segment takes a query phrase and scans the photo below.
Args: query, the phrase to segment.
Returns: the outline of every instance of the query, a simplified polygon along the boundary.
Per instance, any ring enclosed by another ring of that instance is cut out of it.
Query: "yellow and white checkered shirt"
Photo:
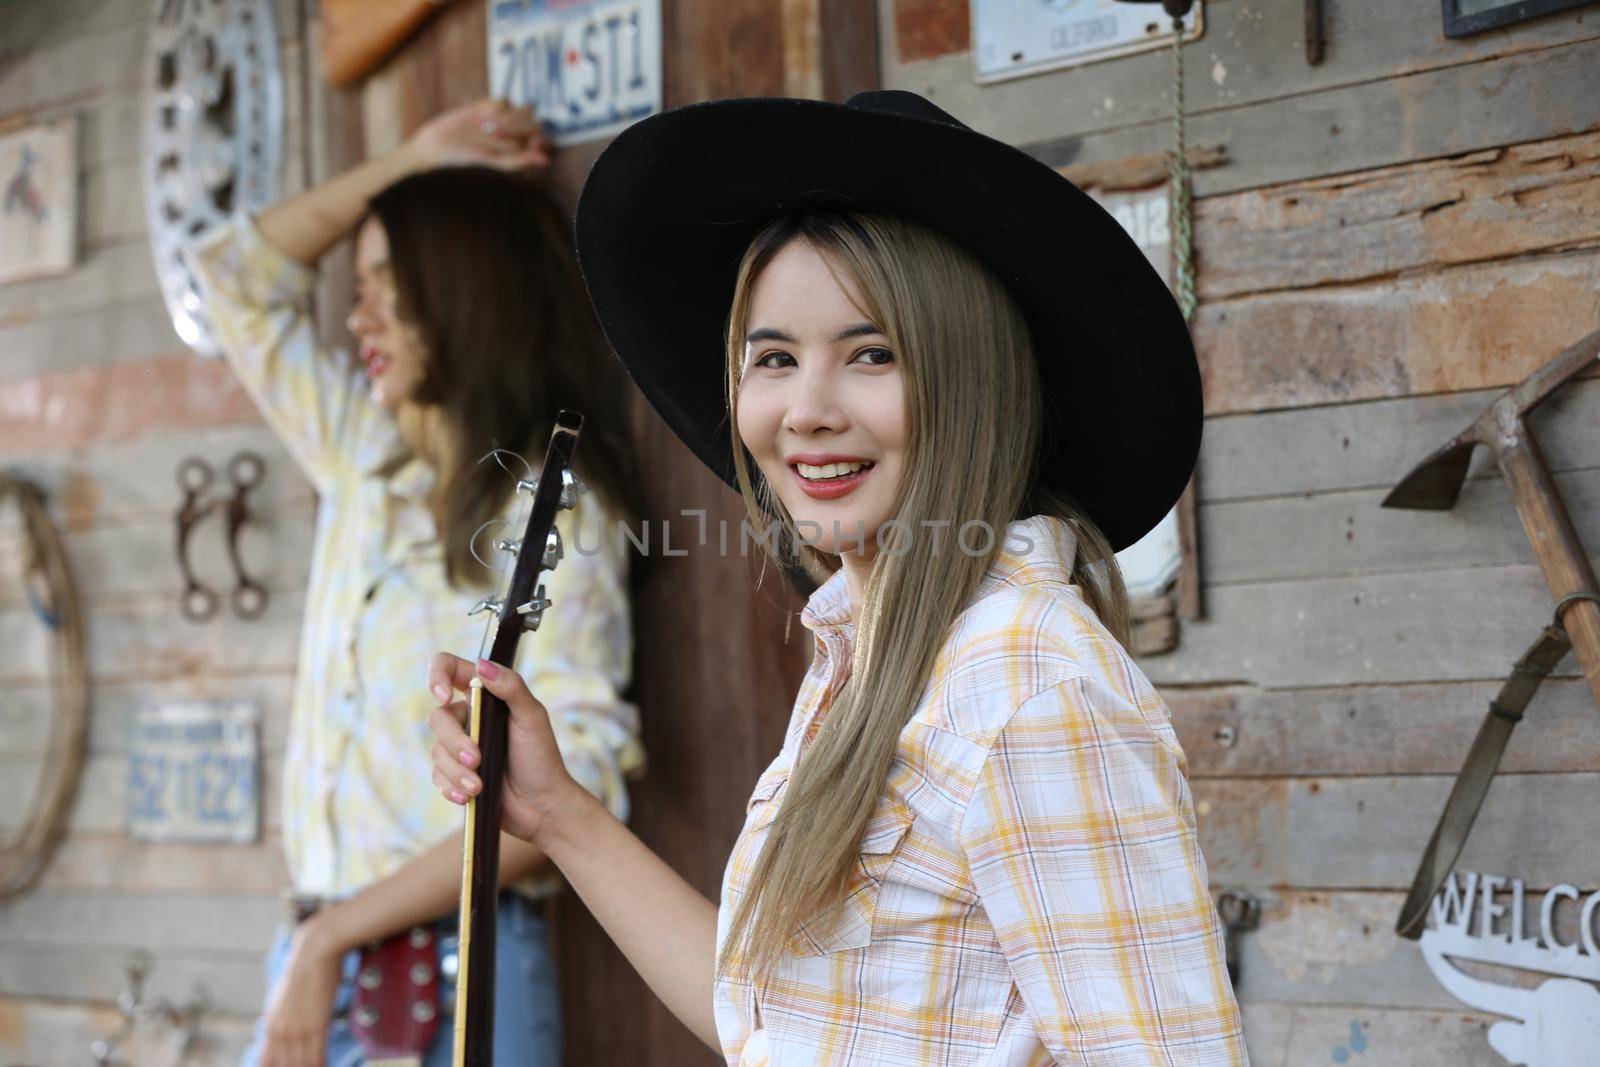
[[[315,273],[263,241],[250,219],[239,217],[190,252],[189,261],[206,299],[204,306],[233,367],[319,494],[315,536],[286,755],[282,806],[284,847],[295,890],[343,898],[386,876],[461,826],[461,813],[429,785],[427,664],[436,650],[475,656],[484,632],[483,618],[467,619],[474,592],[449,587],[427,499],[433,472],[415,459],[386,479],[374,471],[401,449],[395,422],[372,401],[363,375],[348,356],[320,346],[309,311]],[[522,641],[517,667],[550,710],[564,756],[575,777],[625,819],[628,801],[624,777],[642,764],[636,708],[620,699],[631,665],[631,635],[623,547],[602,504],[591,494],[561,518],[567,556],[544,580],[553,603],[540,632]]]
[[[1186,765],[1163,700],[1069,583],[1075,538],[1059,520],[1039,516],[1011,525],[1002,551],[940,653],[922,701],[901,735],[883,795],[869,822],[841,918],[824,930],[802,925],[775,973],[754,982],[719,980],[714,993],[717,1029],[729,1064],[743,1067],[1086,1064],[1098,1067],[1241,1065],[1247,1062],[1237,1004],[1225,970],[1222,935],[1197,839]],[[744,892],[794,767],[850,674],[853,631],[842,573],[814,593],[802,618],[816,636],[815,659],[800,689],[783,750],[759,779],[723,883],[718,941]]]

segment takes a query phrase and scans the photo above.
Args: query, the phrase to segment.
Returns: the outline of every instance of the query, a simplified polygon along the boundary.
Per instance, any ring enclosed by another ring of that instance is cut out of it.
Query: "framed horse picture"
[[[77,120],[69,118],[0,135],[0,187],[4,187],[0,208],[0,284],[68,271],[73,267],[76,255],[78,199],[77,166]]]

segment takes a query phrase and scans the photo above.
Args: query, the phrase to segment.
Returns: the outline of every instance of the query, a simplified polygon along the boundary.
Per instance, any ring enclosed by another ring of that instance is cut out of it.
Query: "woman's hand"
[[[435,116],[416,130],[406,144],[406,150],[413,153],[420,168],[466,164],[480,164],[511,171],[548,166],[554,149],[530,107],[514,107],[501,100],[484,99]]]
[[[312,919],[297,928],[266,1009],[266,1037],[260,1067],[324,1067],[334,1000],[341,980],[341,955],[322,948],[312,934]]]
[[[482,784],[476,773],[482,759],[465,726],[471,709],[468,700],[452,699],[456,693],[466,693],[474,676],[481,679],[486,689],[503,700],[509,709],[507,761],[502,804],[503,831],[542,847],[560,812],[590,795],[567,772],[545,708],[532,696],[518,672],[481,660],[478,664],[441,652],[430,663],[429,688],[442,703],[429,716],[429,724],[437,739],[430,750],[434,765],[432,780],[446,798],[459,805],[482,792]]]

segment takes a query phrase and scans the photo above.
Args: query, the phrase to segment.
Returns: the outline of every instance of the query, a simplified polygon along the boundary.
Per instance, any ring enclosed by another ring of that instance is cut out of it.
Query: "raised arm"
[[[477,664],[442,653],[430,665],[429,686],[443,704],[429,717],[435,735],[433,780],[447,798],[460,805],[483,788],[476,774],[477,751],[463,727],[468,705],[454,695],[466,692],[475,673],[509,708],[507,775],[503,792],[503,830],[537,846],[555,864],[604,929],[659,998],[708,1047],[720,1051],[713,1015],[717,906],[700,894],[638,839],[602,803],[567,772],[548,715],[516,672],[481,661]]]
[[[550,151],[530,108],[513,108],[504,102],[487,99],[440,114],[422,126],[398,150],[362,163],[309,190],[271,206],[256,221],[262,236],[285,255],[309,266],[352,229],[365,213],[368,201],[384,187],[415,171],[455,164],[483,164],[513,171],[547,164]]]
[[[269,208],[254,220],[240,215],[185,253],[220,345],[253,400],[319,492],[327,493],[352,463],[362,470],[393,452],[393,421],[380,416],[353,362],[337,357],[316,334],[311,309],[315,260],[359,221],[370,198],[386,185],[415,170],[454,163],[480,163],[514,170],[547,161],[549,151],[529,111],[483,100],[432,119],[397,151],[359,165],[323,184]]]

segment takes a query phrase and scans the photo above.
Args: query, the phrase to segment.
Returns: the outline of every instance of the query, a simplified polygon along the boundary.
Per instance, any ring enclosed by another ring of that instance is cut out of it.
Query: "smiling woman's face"
[[[891,517],[905,462],[907,427],[900,354],[891,351],[880,324],[868,321],[853,281],[806,240],[796,238],[775,254],[752,285],[736,416],[740,438],[801,531],[821,552],[874,554],[878,529]]]

